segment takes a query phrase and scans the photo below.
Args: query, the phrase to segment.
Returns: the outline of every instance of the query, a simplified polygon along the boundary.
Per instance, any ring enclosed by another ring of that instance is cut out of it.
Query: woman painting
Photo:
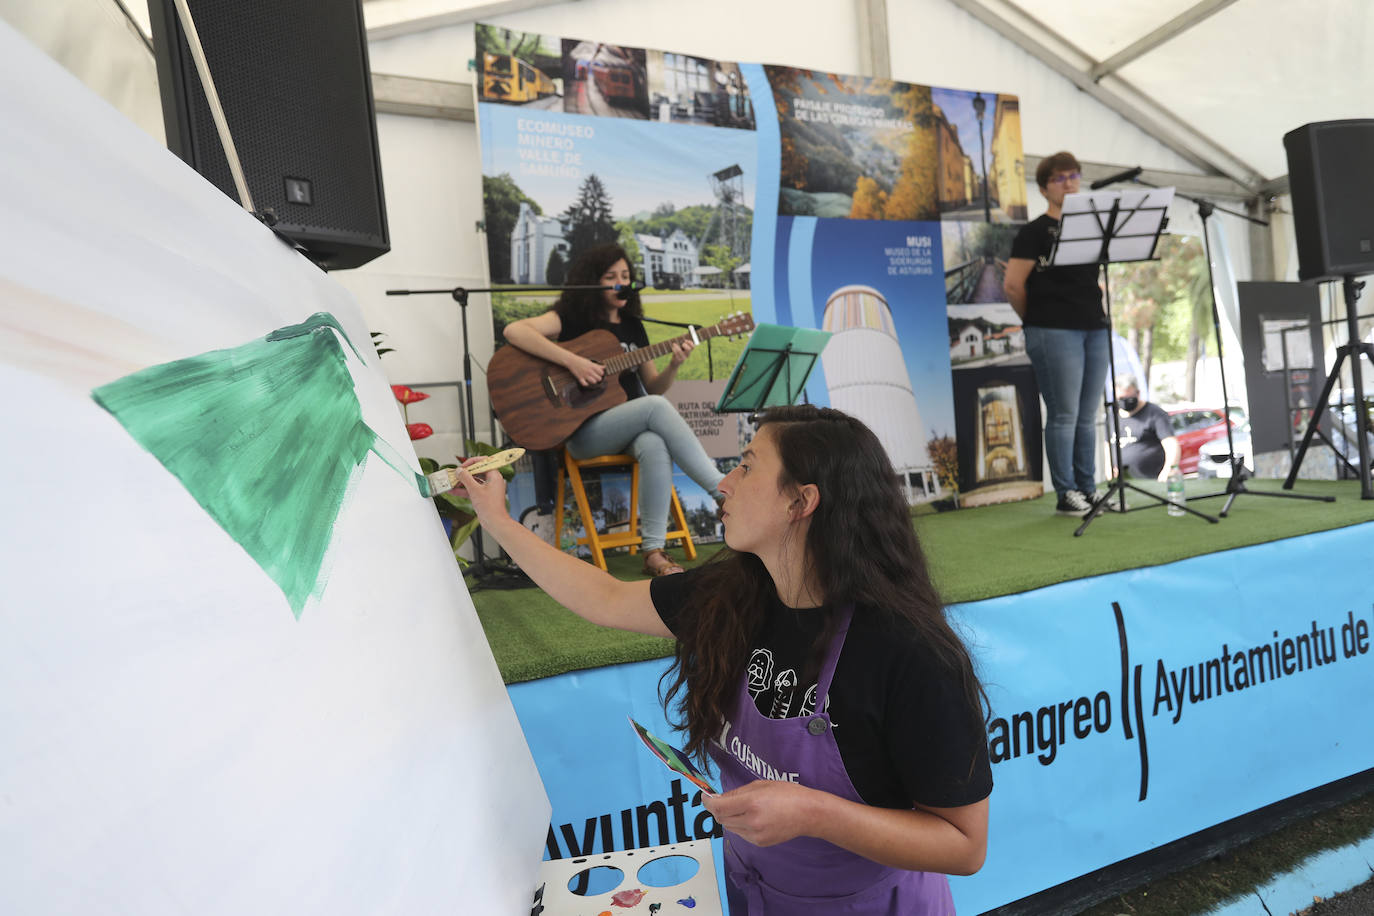
[[[483,526],[556,601],[596,624],[676,639],[675,661],[664,677],[664,700],[686,733],[685,752],[712,759],[724,792],[703,801],[724,831],[727,889],[731,914],[948,914],[954,911],[945,874],[972,874],[984,861],[991,780],[984,725],[984,697],[965,646],[952,629],[927,572],[896,474],[875,435],[859,421],[835,410],[798,405],[768,410],[740,465],[719,483],[726,547],[711,561],[685,575],[624,583],[550,547],[506,514],[502,476],[458,474]]]

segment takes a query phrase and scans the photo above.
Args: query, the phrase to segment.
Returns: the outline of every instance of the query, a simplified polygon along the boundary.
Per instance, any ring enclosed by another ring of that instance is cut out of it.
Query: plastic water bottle
[[[1185,502],[1184,481],[1180,468],[1174,467],[1168,477],[1167,482],[1168,515],[1173,516],[1183,516],[1187,513],[1183,507]]]

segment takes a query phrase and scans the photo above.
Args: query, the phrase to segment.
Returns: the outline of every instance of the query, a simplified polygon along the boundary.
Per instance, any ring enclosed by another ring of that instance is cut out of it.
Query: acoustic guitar
[[[506,432],[517,445],[534,450],[552,449],[562,443],[588,418],[628,400],[618,378],[622,372],[672,352],[673,343],[693,339],[689,334],[626,352],[612,332],[599,328],[558,345],[605,366],[603,381],[592,387],[581,387],[571,373],[563,367],[531,355],[510,344],[495,351],[487,370],[490,401]],[[695,329],[698,342],[719,336],[734,336],[751,332],[755,326],[751,316],[740,311],[707,328]]]

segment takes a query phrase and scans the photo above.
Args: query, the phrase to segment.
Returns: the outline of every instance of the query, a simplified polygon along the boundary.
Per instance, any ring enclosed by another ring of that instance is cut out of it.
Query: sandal
[[[675,563],[662,547],[645,551],[642,573],[652,577],[657,577],[685,572],[684,568]],[[653,562],[656,558],[660,562]]]

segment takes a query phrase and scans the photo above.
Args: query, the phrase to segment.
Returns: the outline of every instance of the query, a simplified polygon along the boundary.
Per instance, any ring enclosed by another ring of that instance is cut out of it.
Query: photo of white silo
[[[936,477],[927,447],[927,433],[921,418],[888,303],[878,291],[868,286],[851,285],[838,288],[827,300],[821,328],[833,334],[821,355],[832,406],[860,419],[875,432],[906,485],[909,503],[929,500],[938,495]]]

